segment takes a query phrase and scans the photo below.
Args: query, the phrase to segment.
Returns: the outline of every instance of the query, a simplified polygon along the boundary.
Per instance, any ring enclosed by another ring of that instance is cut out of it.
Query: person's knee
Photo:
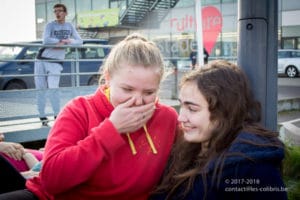
[[[33,193],[26,189],[22,190],[18,190],[6,193],[4,193],[0,194],[0,200],[17,200],[15,199],[24,200],[38,200],[38,199]]]

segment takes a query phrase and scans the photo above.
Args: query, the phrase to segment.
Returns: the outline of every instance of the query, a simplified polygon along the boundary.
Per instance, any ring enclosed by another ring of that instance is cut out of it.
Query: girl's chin
[[[185,131],[183,132],[184,134],[184,140],[191,143],[201,143],[201,138],[199,138],[199,133],[194,131]]]
[[[184,136],[185,140],[189,141],[193,140],[195,134],[193,132],[189,131],[184,131]]]

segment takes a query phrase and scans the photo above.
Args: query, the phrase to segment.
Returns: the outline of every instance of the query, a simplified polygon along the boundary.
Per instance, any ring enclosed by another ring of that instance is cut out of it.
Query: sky
[[[23,41],[31,41],[36,39],[35,16],[35,0],[0,0],[0,15],[1,13],[0,20],[0,43],[22,42]]]

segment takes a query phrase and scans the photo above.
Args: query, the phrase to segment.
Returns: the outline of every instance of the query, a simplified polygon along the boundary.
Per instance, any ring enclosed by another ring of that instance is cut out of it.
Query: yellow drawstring
[[[153,154],[157,154],[157,151],[150,135],[147,129],[146,125],[144,125],[143,128],[145,132],[148,143],[150,146],[153,153]],[[137,152],[134,144],[131,138],[129,133],[126,134],[126,135],[128,139],[129,144],[133,155],[137,154]]]
[[[158,153],[153,142],[151,137],[147,129],[146,125],[143,125],[143,128],[145,132],[148,144],[149,144],[153,153],[153,154],[157,154]],[[137,153],[135,146],[130,136],[130,133],[126,133],[126,134],[128,141],[129,145],[133,155],[136,155]],[[110,101],[110,89],[108,88],[106,88],[104,92],[105,92],[105,96],[107,97],[108,101]]]
[[[157,150],[156,149],[149,133],[145,124],[143,127],[146,134],[146,136],[148,143],[150,146],[152,150],[153,154],[157,154]]]
[[[131,138],[129,133],[126,133],[127,138],[131,149],[133,155],[137,154],[137,152],[134,144]]]

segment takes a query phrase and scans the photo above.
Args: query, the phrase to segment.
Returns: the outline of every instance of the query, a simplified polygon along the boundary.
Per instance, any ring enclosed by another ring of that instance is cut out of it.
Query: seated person
[[[41,168],[42,164],[41,162],[37,162],[30,170],[22,172],[19,172],[5,157],[0,154],[0,194],[17,190],[24,189],[25,189],[26,178],[27,179],[32,178],[38,175]]]
[[[0,194],[12,191],[19,189],[24,189],[26,180],[17,170],[4,156],[0,154],[0,167],[1,171],[0,176]]]
[[[1,155],[6,159],[20,172],[28,171],[30,169],[37,163],[41,160],[43,156],[43,152],[39,150],[29,149],[25,149],[21,144],[12,142],[5,142],[4,139],[5,138],[3,133],[0,133],[0,155]]]
[[[21,172],[21,175],[26,179],[28,179],[38,176],[38,175],[40,171],[42,166],[42,162],[40,161],[36,163],[31,169],[27,171]]]

